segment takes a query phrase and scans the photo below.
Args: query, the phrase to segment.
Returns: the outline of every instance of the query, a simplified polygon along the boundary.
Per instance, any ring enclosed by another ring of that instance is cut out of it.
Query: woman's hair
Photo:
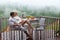
[[[10,12],[10,16],[13,16],[14,14],[14,12]]]

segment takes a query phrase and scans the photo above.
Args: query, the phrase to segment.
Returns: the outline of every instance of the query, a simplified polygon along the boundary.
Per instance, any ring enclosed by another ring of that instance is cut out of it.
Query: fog
[[[59,3],[60,5],[60,0],[0,0],[0,8],[2,8],[5,16],[8,15],[9,16],[8,12],[9,13],[12,11],[17,11],[18,13],[23,13],[24,11],[25,15],[29,15],[33,13],[36,12],[38,16],[39,12],[43,12],[41,11],[45,12],[50,11],[48,12],[53,12],[57,14],[60,12],[60,7]],[[30,14],[26,14],[26,13],[30,13]],[[22,14],[18,14],[20,15]],[[1,13],[0,12],[0,14],[1,14]]]
[[[60,0],[0,0],[0,5],[12,5],[21,6],[19,5],[27,6],[33,8],[38,8],[38,9],[42,7],[50,6],[54,6],[58,8],[60,8],[60,4],[59,6],[60,2]]]

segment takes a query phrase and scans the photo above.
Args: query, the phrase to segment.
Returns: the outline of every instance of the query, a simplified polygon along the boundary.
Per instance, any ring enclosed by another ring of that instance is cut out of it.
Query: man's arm
[[[9,22],[9,25],[14,26],[19,26],[19,25],[13,22]]]
[[[17,20],[12,19],[10,20],[9,21],[9,25],[14,26],[19,26],[19,24],[15,21]]]

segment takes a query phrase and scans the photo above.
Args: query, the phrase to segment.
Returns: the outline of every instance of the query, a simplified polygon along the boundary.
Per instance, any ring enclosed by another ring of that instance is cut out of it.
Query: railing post
[[[60,35],[60,18],[59,20],[59,37]]]
[[[1,40],[1,31],[0,33],[0,40]]]
[[[1,40],[1,18],[0,20],[0,40]]]

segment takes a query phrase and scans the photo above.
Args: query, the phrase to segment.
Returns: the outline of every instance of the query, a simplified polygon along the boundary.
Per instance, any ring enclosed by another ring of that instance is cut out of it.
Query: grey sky
[[[57,13],[60,12],[60,0],[0,0],[0,6],[4,5],[5,8],[5,5],[10,5],[15,7],[15,6],[18,6],[20,8],[20,6],[27,6],[29,9],[37,10],[38,11],[38,9],[40,9],[40,8],[44,8],[44,7],[52,7],[52,9],[55,7],[56,8],[58,9],[56,11]],[[8,13],[10,13],[10,11],[15,11],[15,9],[12,10],[6,7],[6,9],[4,10],[4,15],[10,15]],[[14,6],[14,5],[16,5]],[[54,9],[55,10],[55,9]],[[51,10],[52,11],[52,10]],[[40,12],[40,11],[39,12]]]
[[[30,7],[39,8],[49,6],[54,6],[58,8],[60,8],[60,0],[0,0],[0,5],[6,4],[15,5],[15,4],[19,6],[20,5],[24,5]]]

